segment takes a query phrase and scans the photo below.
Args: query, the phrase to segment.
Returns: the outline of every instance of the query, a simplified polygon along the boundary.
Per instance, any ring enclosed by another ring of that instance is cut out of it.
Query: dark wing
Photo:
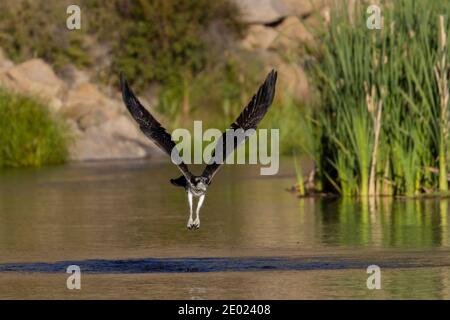
[[[258,125],[265,115],[273,101],[275,93],[275,89],[277,77],[277,72],[273,69],[268,75],[264,83],[260,87],[257,93],[253,97],[249,103],[244,109],[236,120],[231,126],[232,130],[242,129],[245,131],[251,129],[256,129]],[[211,162],[206,167],[201,176],[208,178],[208,185],[215,174],[226,159],[239,145],[245,141],[248,136],[240,140],[233,137],[226,131],[219,140],[215,148],[215,152]],[[222,161],[216,162],[214,156],[219,152]],[[227,141],[233,144],[231,148],[226,149]]]
[[[188,181],[191,181],[192,174],[190,172],[186,164],[180,159],[178,151],[175,146],[175,144],[171,137],[161,125],[142,105],[136,97],[129,86],[122,72],[120,75],[120,81],[123,100],[127,108],[140,127],[141,131],[157,145],[161,149],[169,155],[173,161],[172,150],[175,150],[174,155],[176,158],[177,165],[180,170]]]

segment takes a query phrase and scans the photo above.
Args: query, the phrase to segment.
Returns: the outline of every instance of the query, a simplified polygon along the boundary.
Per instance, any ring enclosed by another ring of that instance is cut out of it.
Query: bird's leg
[[[187,228],[190,229],[193,227],[193,217],[192,219],[193,211],[193,194],[190,192],[188,192],[188,199],[190,211],[190,214],[189,219],[187,224]]]
[[[199,213],[204,201],[205,195],[201,195],[198,202],[196,212],[196,218],[194,222],[194,227],[198,229],[200,226],[200,222]]]

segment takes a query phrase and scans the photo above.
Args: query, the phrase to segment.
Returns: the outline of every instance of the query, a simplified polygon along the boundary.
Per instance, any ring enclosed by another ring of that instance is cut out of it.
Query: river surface
[[[450,236],[448,200],[394,200],[384,197],[374,205],[350,199],[300,199],[285,190],[296,183],[292,160],[284,159],[277,176],[259,176],[259,166],[227,166],[219,172],[209,189],[201,214],[201,229],[194,231],[187,230],[188,206],[184,191],[171,185],[168,180],[180,176],[175,166],[161,161],[98,162],[37,169],[12,169],[0,171],[0,299],[304,299],[450,299]],[[81,271],[81,290],[69,290],[66,284],[69,265],[79,266]],[[369,290],[367,285],[369,265],[380,266],[380,289]]]

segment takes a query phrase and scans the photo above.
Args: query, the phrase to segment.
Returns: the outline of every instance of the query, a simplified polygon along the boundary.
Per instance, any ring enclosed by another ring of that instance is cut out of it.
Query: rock
[[[310,90],[308,80],[306,75],[302,67],[295,63],[280,62],[277,66],[280,82],[280,86],[289,94],[296,99],[300,101],[308,101],[310,98]]]
[[[80,137],[76,139],[74,144],[70,148],[70,160],[75,161],[102,160],[109,159],[132,159],[145,157],[147,154],[146,150],[142,147],[131,141],[123,140],[118,140],[98,130],[89,130]]]
[[[40,59],[32,59],[8,69],[5,73],[5,77],[3,77],[1,83],[11,90],[19,92],[22,94],[31,95],[35,96],[47,101],[51,101],[52,99],[61,95],[65,89],[65,85],[63,81],[58,78],[49,65]]]
[[[274,0],[233,0],[239,9],[241,14],[241,18],[242,22],[247,23],[268,24],[276,21],[284,17],[280,12],[278,12],[274,6]]]
[[[64,67],[63,68],[59,73],[59,75],[62,79],[64,81],[71,87],[76,87],[89,82],[90,80],[90,76],[86,71],[82,71],[76,68],[74,65],[71,64]]]
[[[263,49],[268,49],[272,43],[278,36],[278,32],[273,29],[274,28],[267,27],[263,25],[252,25],[248,28],[246,37],[241,41],[242,47],[248,50]]]
[[[312,14],[315,10],[319,10],[333,1],[331,0],[253,0],[233,0],[240,10],[242,22],[254,24],[271,24],[280,20],[288,16],[294,16],[305,17]]]
[[[298,55],[299,50],[303,44],[308,43],[313,44],[314,40],[313,36],[309,32],[300,20],[299,18],[293,16],[285,18],[282,23],[276,27],[277,36],[274,40],[270,45],[270,49],[275,49],[285,54],[291,54]]]
[[[140,130],[134,120],[129,116],[121,115],[115,119],[106,122],[100,126],[101,130],[106,131],[111,133],[111,135],[120,138],[136,141],[143,145],[148,146],[153,146],[152,142],[147,138],[144,135]]]
[[[313,37],[303,24],[298,17],[291,16],[293,17],[287,17],[280,25],[276,27],[276,31],[277,31],[279,35],[278,39],[281,43],[285,42],[300,41],[300,42],[313,41]]]
[[[58,113],[61,109],[63,105],[63,101],[62,103],[61,99],[54,97],[56,98],[54,98],[50,100],[48,105],[51,112],[56,113]]]
[[[273,0],[273,8],[283,16],[285,17],[290,16],[305,17],[311,15],[315,11],[319,10],[325,6],[331,3],[332,0],[312,0],[314,1],[308,0]]]
[[[1,47],[0,49],[0,73],[7,71],[9,69],[14,66],[13,62],[8,59],[4,53]]]
[[[321,10],[319,14],[312,15],[306,18],[307,19],[302,19],[302,23],[307,29],[308,30],[323,30],[323,29],[330,21],[330,10],[329,8],[325,8]]]
[[[61,108],[61,112],[68,117],[78,122],[81,129],[86,130],[87,128],[102,124],[109,119],[115,118],[120,114],[118,104],[118,102],[103,95],[94,84],[84,83],[69,91],[63,107]]]
[[[266,66],[265,71],[266,72],[270,71],[270,69],[275,68],[278,73],[278,81],[277,86],[281,95],[287,94],[300,101],[308,101],[310,98],[310,89],[307,77],[302,67],[297,63],[284,61],[276,52],[263,51],[258,54],[258,59]]]
[[[72,138],[76,139],[82,136],[83,134],[78,125],[74,120],[70,119],[65,119],[65,124]]]
[[[116,119],[110,120],[99,126],[89,128],[78,137],[70,148],[70,159],[77,161],[112,159],[131,159],[149,156],[161,155],[162,153],[152,142],[144,137],[132,120],[125,116],[121,116]]]
[[[61,111],[69,120],[69,125],[76,131],[74,142],[69,148],[70,159],[76,161],[115,159],[131,159],[159,155],[162,153],[151,141],[144,136],[130,115],[125,115],[126,110],[121,101],[115,98],[111,98],[99,90],[98,87],[90,83],[82,83],[69,91]]]

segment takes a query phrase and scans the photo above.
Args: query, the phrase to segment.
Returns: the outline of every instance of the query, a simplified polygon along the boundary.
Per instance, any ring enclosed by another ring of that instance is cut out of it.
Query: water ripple
[[[316,258],[312,259],[298,258],[256,257],[245,257],[203,258],[153,258],[131,259],[121,259],[115,260],[99,259],[72,261],[62,261],[50,263],[12,263],[0,264],[0,272],[21,272],[56,273],[65,272],[68,266],[73,265],[79,266],[83,273],[124,273],[128,274],[139,273],[181,273],[204,272],[227,272],[262,271],[315,270],[356,269],[366,268],[373,263],[367,261],[341,260],[333,260],[329,258]],[[383,268],[410,268],[425,267],[421,264],[407,261],[405,262],[394,262],[376,263]]]

